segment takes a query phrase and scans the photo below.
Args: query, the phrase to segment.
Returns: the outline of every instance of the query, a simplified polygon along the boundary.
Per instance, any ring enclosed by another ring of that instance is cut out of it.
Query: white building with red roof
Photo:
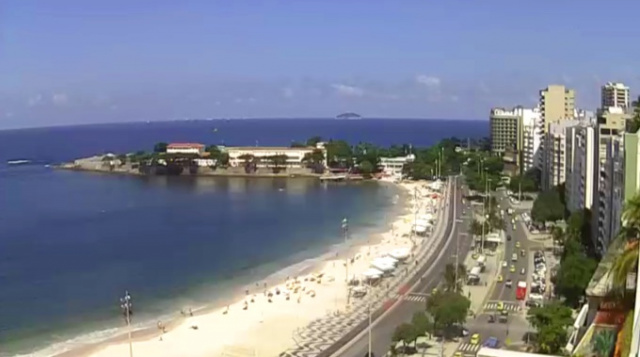
[[[171,143],[167,145],[167,154],[191,154],[202,155],[205,149],[205,145],[198,143]]]

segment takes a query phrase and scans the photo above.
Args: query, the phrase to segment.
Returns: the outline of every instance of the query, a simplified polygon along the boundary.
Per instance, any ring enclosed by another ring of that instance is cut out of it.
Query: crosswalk
[[[409,294],[403,297],[404,302],[405,301],[407,301],[419,303],[426,303],[427,299],[427,296],[425,295],[419,295]]]
[[[461,352],[463,355],[467,354],[471,354],[475,355],[480,348],[481,346],[478,344],[474,345],[469,343],[463,343],[458,346],[457,352]]]
[[[510,311],[518,311],[520,310],[520,306],[516,304],[510,303],[504,303],[503,306],[503,310]],[[484,310],[495,311],[499,310],[498,309],[498,303],[496,302],[489,302],[491,303],[487,303],[484,307]]]

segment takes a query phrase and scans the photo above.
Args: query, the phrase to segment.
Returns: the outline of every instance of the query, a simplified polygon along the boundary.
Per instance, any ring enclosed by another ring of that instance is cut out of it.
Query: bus
[[[516,296],[517,300],[523,300],[526,298],[527,290],[527,283],[524,281],[519,281],[517,285]]]

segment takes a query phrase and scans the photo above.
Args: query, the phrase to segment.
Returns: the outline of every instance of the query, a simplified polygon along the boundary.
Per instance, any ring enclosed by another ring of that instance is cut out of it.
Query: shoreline
[[[397,223],[401,216],[406,215],[411,206],[410,195],[397,184],[381,181],[397,191],[392,194],[400,198],[397,203],[387,208],[384,214],[384,224],[363,235],[359,234],[345,246],[344,243],[333,243],[324,247],[321,255],[309,251],[300,261],[278,267],[263,278],[253,279],[254,283],[258,279],[261,284],[266,281],[269,287],[280,285],[284,279],[284,271],[289,271],[292,275],[303,276],[319,271],[333,260],[342,259],[346,256],[352,256],[366,246],[379,244],[383,240],[391,225]],[[35,355],[65,357],[85,356],[92,355],[112,346],[127,343],[127,335],[126,328],[120,326],[116,332],[109,333],[112,328],[92,332],[105,332],[109,334],[115,333],[116,335],[97,342],[89,342],[83,343],[78,340],[69,339],[26,353],[22,356]],[[214,300],[213,304],[200,307],[193,306],[193,317],[180,316],[176,308],[175,313],[162,314],[163,321],[168,333],[187,323],[188,319],[219,313],[224,306],[236,304],[246,296],[240,292],[249,284],[242,283],[235,286],[233,293],[225,294],[218,299]],[[144,327],[139,327],[132,331],[132,340],[137,343],[157,339],[161,334],[152,321],[145,320]],[[71,349],[59,352],[54,351],[66,350],[69,346]],[[56,349],[51,351],[51,346]],[[262,268],[258,267],[258,271]]]

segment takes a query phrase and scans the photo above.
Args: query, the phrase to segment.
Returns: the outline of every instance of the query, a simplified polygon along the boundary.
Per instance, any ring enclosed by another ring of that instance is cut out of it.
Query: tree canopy
[[[562,202],[558,191],[555,187],[539,194],[535,200],[531,212],[531,216],[534,221],[539,222],[545,222],[561,220],[564,216],[565,207]]]
[[[566,327],[573,322],[572,311],[569,307],[563,305],[558,302],[552,302],[540,307],[536,307],[532,308],[528,311],[527,318],[530,323],[537,331],[536,343],[538,352],[546,354],[558,354],[567,343],[567,334]]]
[[[168,144],[164,142],[159,142],[154,145],[154,149],[152,150],[156,153],[163,153],[167,151]]]
[[[444,331],[448,329],[455,324],[462,324],[466,319],[470,305],[469,299],[458,292],[450,291],[437,291],[436,293],[431,295],[427,300],[427,311],[433,318],[436,329]]]

